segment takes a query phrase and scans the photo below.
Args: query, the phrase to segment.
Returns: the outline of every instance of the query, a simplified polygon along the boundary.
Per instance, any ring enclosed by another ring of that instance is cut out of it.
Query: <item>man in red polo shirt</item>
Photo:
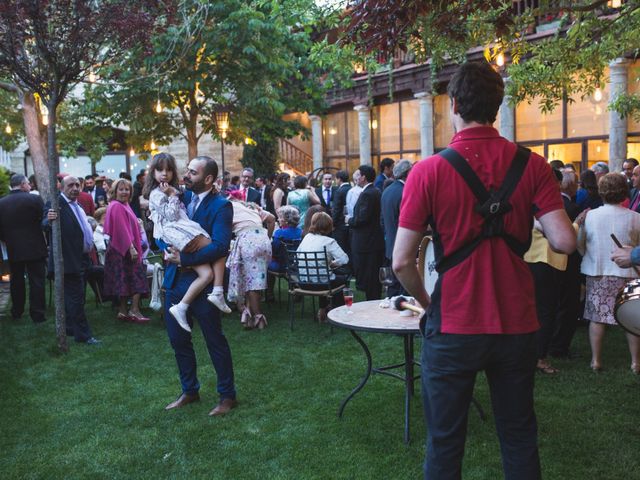
[[[545,159],[524,149],[517,149],[517,145],[501,137],[492,126],[504,95],[503,79],[485,62],[467,62],[459,68],[448,85],[455,135],[447,150],[424,160],[415,165],[405,186],[393,259],[394,270],[404,286],[427,310],[420,323],[424,337],[422,359],[423,399],[428,430],[425,479],[460,479],[469,407],[477,372],[484,370],[488,379],[506,479],[537,479],[541,476],[537,445],[537,428],[533,405],[533,389],[536,360],[535,333],[538,327],[532,277],[522,257],[529,244],[533,215],[539,220],[552,248],[566,254],[575,250],[575,233],[565,212],[557,184]],[[428,224],[433,228],[439,278],[432,298],[427,294],[416,266],[416,252]],[[484,190],[488,199],[481,211],[478,190]],[[493,192],[501,193],[507,184],[511,187],[498,201]],[[480,187],[472,190],[471,176]]]

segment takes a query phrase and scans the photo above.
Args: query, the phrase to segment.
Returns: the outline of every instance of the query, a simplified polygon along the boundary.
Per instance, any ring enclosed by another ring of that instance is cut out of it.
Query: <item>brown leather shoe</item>
[[[224,415],[230,412],[233,408],[237,407],[238,403],[235,399],[226,398],[221,400],[217,406],[209,412],[208,416],[215,416]]]
[[[196,402],[200,400],[199,394],[197,393],[193,395],[189,395],[183,392],[174,402],[169,403],[165,408],[165,410],[171,410],[169,409],[179,408],[191,403]]]

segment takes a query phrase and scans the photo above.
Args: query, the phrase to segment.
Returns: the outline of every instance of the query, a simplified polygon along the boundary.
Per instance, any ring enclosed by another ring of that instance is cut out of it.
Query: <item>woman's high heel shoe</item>
[[[268,323],[264,314],[257,314],[254,318],[254,327],[259,329],[261,330],[268,326]]]
[[[246,329],[251,329],[254,327],[253,322],[252,316],[250,310],[246,307],[245,307],[242,312],[241,317],[241,325]]]

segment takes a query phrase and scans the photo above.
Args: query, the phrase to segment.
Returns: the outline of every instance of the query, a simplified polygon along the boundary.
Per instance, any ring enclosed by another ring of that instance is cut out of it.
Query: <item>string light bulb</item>
[[[594,99],[596,102],[600,102],[601,101],[603,97],[602,91],[599,86],[598,88],[595,89],[594,94]]]
[[[158,98],[155,108],[156,113],[160,114],[161,112],[162,114],[162,105],[159,99]]]
[[[94,69],[90,69],[88,77],[88,81],[91,83],[95,83],[97,79],[97,77],[93,70]]]
[[[497,55],[496,60],[496,64],[499,68],[500,67],[504,66],[505,60],[504,54],[501,52]]]
[[[5,128],[5,130],[6,134],[10,135],[12,133],[12,129],[9,123],[8,122]]]
[[[133,147],[131,147],[129,152],[129,156],[132,157],[135,155],[135,151],[134,151]]]
[[[154,141],[152,140],[150,144],[150,149],[152,150],[156,150],[156,145]]]

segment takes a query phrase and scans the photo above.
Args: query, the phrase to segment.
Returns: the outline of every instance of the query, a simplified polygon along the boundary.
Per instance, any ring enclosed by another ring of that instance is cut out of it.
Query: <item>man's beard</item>
[[[184,181],[186,186],[192,191],[197,194],[204,192],[206,190],[206,186],[204,180],[197,181],[195,182],[191,182],[185,178]]]

